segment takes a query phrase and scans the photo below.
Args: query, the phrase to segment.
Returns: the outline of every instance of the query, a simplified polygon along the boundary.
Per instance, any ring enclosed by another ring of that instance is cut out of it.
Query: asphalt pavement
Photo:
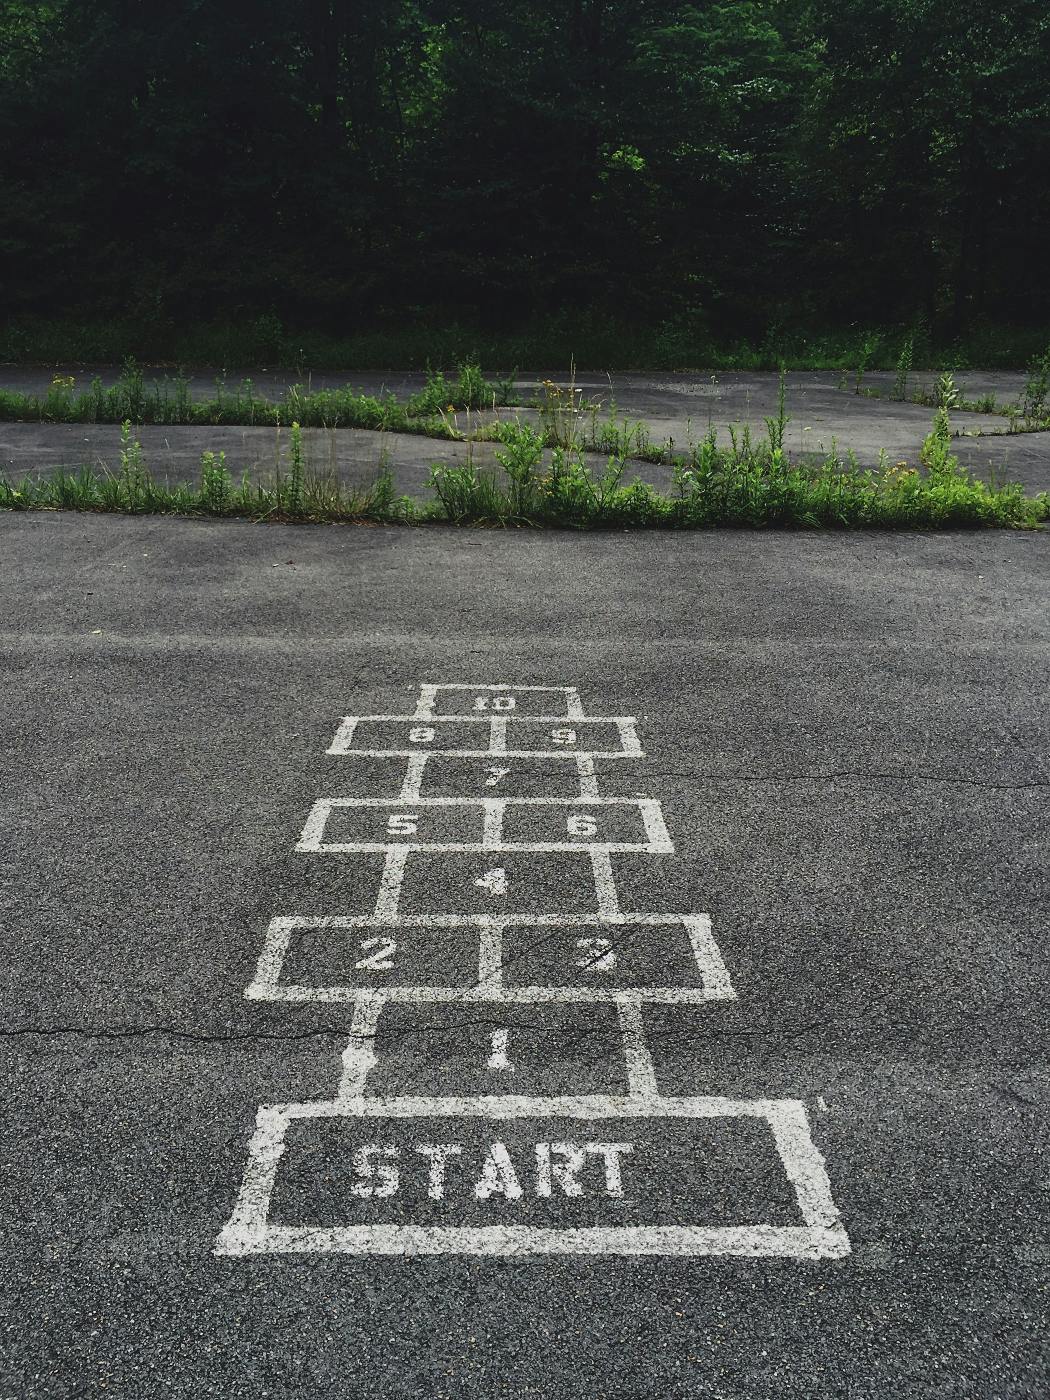
[[[0,908],[8,952],[0,970],[5,1094],[0,1395],[16,1400],[86,1397],[715,1397],[726,1400],[838,1397],[1044,1397],[1050,1388],[1046,1169],[1050,556],[1043,534],[600,534],[321,527],[41,514],[0,518],[4,824]]]

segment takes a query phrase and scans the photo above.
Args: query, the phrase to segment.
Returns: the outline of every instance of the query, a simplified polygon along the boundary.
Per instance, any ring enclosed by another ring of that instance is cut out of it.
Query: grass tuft
[[[639,479],[625,480],[629,459],[622,449],[595,469],[586,456],[586,421],[577,416],[575,436],[568,433],[564,416],[556,426],[561,439],[550,446],[551,424],[501,423],[495,468],[435,463],[428,479],[434,497],[421,503],[396,493],[388,457],[381,457],[374,480],[362,490],[345,487],[332,466],[316,473],[305,459],[299,422],[291,423],[290,467],[284,472],[279,457],[271,480],[253,480],[247,470],[235,486],[223,453],[203,452],[198,485],[163,485],[151,475],[129,421],[123,422],[118,473],[87,467],[14,482],[0,479],[0,509],[19,511],[53,509],[225,517],[307,522],[456,523],[593,529],[771,527],[860,529],[1038,528],[1050,517],[1050,495],[1026,496],[1019,484],[990,485],[965,470],[952,453],[949,411],[946,401],[938,408],[917,469],[903,462],[866,470],[833,454],[818,461],[791,462],[783,446],[787,421],[783,408],[767,424],[767,441],[754,444],[747,429],[720,447],[713,427],[689,454],[671,458],[672,489],[666,493]]]

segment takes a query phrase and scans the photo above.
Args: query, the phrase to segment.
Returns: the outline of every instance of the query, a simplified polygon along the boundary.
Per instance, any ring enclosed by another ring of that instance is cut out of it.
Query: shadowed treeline
[[[7,327],[0,353],[29,351],[33,335],[16,330],[52,318],[147,325],[156,342],[188,325],[228,320],[249,327],[258,355],[289,356],[289,326],[337,337],[404,324],[550,328],[550,340],[615,345],[618,326],[644,327],[650,360],[699,362],[707,344],[888,325],[942,344],[988,324],[1037,328],[1050,311],[1044,263],[1049,225],[1050,27],[1032,0],[936,5],[927,0],[736,0],[720,5],[627,0],[574,0],[562,6],[480,0],[318,0],[297,4],[188,0],[30,0],[0,8],[0,231]]]

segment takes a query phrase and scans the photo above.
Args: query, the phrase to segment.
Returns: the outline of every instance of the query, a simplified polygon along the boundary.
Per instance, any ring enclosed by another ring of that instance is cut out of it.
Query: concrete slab
[[[693,375],[577,375],[577,387],[601,405],[601,413],[645,425],[654,444],[670,441],[684,451],[714,426],[720,442],[728,446],[731,428],[749,427],[755,439],[765,436],[764,419],[777,413],[777,375],[732,373],[704,377]],[[882,452],[892,461],[915,463],[932,419],[931,410],[920,405],[854,395],[836,388],[838,376],[813,372],[788,375],[786,447],[793,454],[852,451],[862,466],[876,466]],[[387,450],[400,492],[420,494],[432,462],[463,462],[470,453],[463,446],[441,440],[343,430],[333,434],[311,429],[305,436],[313,463],[334,470],[349,483],[370,476],[383,450]],[[152,469],[174,480],[194,479],[202,450],[225,450],[231,470],[269,469],[279,449],[287,451],[287,433],[280,448],[273,429],[144,427],[137,433]],[[109,427],[0,423],[0,469],[10,475],[90,462],[116,469],[119,430]],[[1050,433],[1002,435],[1007,422],[999,415],[959,413],[952,419],[955,430],[998,435],[956,439],[956,450],[962,462],[976,472],[1002,480],[1018,480],[1030,491],[1050,489]],[[976,374],[958,376],[962,392],[974,395],[994,390],[1005,399],[1019,394],[1024,375]],[[350,384],[370,394],[389,390],[403,398],[423,385],[423,375],[351,376]],[[50,382],[51,370],[0,367],[0,385],[42,392]],[[259,393],[280,392],[293,380],[287,375],[264,372],[252,376]],[[641,478],[663,486],[669,478],[665,469],[640,463],[633,469]],[[518,378],[520,397],[531,399],[547,375],[534,374]],[[201,373],[193,376],[193,392],[202,397],[214,391],[214,375]],[[321,375],[311,378],[315,388],[345,384],[345,376]],[[493,462],[492,446],[476,444],[472,458],[481,463]],[[869,376],[889,392],[893,376]],[[109,366],[101,376],[112,383],[117,373]],[[526,409],[519,416],[535,422],[535,414]],[[565,374],[550,377],[567,383]]]

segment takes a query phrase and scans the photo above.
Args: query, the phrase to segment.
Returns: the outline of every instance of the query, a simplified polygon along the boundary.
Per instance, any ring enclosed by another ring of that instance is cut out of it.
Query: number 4
[[[508,884],[505,868],[496,868],[486,872],[483,876],[474,881],[475,886],[487,890],[490,895],[494,896],[507,894]]]

